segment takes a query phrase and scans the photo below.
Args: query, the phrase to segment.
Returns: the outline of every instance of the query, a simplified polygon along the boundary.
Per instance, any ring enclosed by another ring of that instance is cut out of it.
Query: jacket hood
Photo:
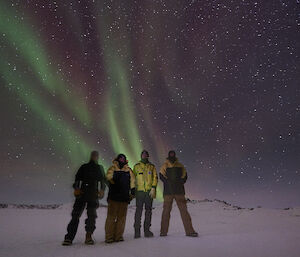
[[[176,162],[172,162],[167,158],[165,162],[165,163],[167,166],[168,167],[172,167],[176,165],[181,165],[181,164],[178,159],[177,157],[175,161]]]
[[[126,161],[126,164],[121,168],[119,167],[119,163],[115,158],[112,162],[113,166],[114,167],[119,170],[127,171],[131,170],[130,169],[128,165],[128,161]]]
[[[166,162],[172,163],[169,159],[169,157],[167,157],[166,160]],[[176,156],[175,159],[174,163],[178,162],[178,158]]]
[[[144,164],[144,165],[148,164],[153,165],[149,160],[147,161],[149,162],[145,163],[141,160],[137,163],[140,164]]]

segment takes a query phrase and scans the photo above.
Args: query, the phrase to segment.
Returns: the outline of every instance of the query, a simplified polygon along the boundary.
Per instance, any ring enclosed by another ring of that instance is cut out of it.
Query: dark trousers
[[[191,218],[189,213],[188,212],[187,207],[186,200],[184,195],[164,195],[164,199],[162,216],[161,225],[161,233],[163,234],[167,234],[169,227],[170,215],[174,198],[176,202],[180,212],[181,217],[184,227],[186,234],[189,234],[195,232],[194,227],[193,229]]]
[[[73,204],[73,209],[71,214],[72,218],[70,222],[67,227],[67,234],[65,235],[65,239],[68,239],[72,241],[75,237],[78,227],[80,218],[86,206],[87,212],[87,218],[85,221],[85,228],[86,232],[88,232],[93,233],[96,227],[95,224],[97,216],[97,214],[96,210],[99,206],[99,204],[98,199],[92,200],[91,201],[87,200],[82,197],[76,199],[74,205]]]
[[[118,241],[123,237],[124,229],[125,231],[126,218],[127,214],[128,202],[121,202],[110,200],[108,200],[107,217],[105,225],[105,239],[107,240],[111,240]]]
[[[149,192],[139,191],[137,191],[136,194],[136,208],[135,217],[134,228],[136,229],[140,229],[141,225],[141,220],[143,209],[144,204],[145,206],[145,212],[144,227],[144,231],[148,231],[150,229],[151,223],[152,211],[152,207],[153,199],[150,197]]]

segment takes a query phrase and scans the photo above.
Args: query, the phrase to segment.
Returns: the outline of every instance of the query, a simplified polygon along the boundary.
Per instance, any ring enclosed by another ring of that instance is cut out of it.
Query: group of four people
[[[75,237],[78,228],[79,220],[85,208],[87,209],[87,218],[85,222],[86,237],[85,244],[95,244],[92,235],[96,227],[95,224],[97,216],[96,210],[99,206],[99,199],[103,199],[106,186],[109,186],[107,216],[105,226],[105,242],[110,243],[124,241],[123,235],[125,227],[127,211],[128,205],[133,198],[136,198],[136,208],[134,226],[134,237],[137,238],[141,237],[141,219],[143,210],[145,205],[144,234],[145,237],[154,237],[150,229],[151,225],[152,207],[153,199],[156,199],[156,189],[158,182],[156,169],[154,164],[149,161],[149,153],[144,149],[141,154],[141,160],[134,166],[133,170],[128,166],[128,162],[124,154],[119,154],[113,161],[113,165],[110,167],[105,175],[103,167],[98,164],[99,155],[97,151],[93,151],[89,162],[81,166],[76,174],[73,186],[76,199],[71,213],[72,218],[67,227],[67,233],[64,238],[63,245],[71,245]],[[175,151],[170,151],[166,160],[160,170],[159,175],[164,185],[164,189],[163,194],[164,198],[160,236],[167,236],[173,200],[175,199],[180,212],[184,227],[187,236],[197,237],[198,235],[193,228],[191,218],[187,210],[185,195],[184,184],[187,179],[187,172],[183,165],[178,161]]]

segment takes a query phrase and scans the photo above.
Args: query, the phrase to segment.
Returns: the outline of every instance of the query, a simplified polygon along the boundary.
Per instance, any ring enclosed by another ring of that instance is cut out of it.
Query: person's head
[[[116,160],[119,164],[120,168],[122,168],[127,162],[126,156],[123,154],[119,154],[116,159]]]
[[[170,150],[168,154],[168,158],[166,158],[172,162],[175,162],[176,160],[176,152],[174,150]]]
[[[148,160],[149,156],[149,152],[147,150],[143,150],[141,153],[141,159],[144,160]]]
[[[99,155],[98,151],[92,151],[91,153],[90,160],[96,162],[98,162],[99,156]]]

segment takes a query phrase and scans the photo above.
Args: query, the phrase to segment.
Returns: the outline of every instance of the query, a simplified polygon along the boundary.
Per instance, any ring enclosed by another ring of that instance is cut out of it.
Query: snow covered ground
[[[104,226],[106,215],[106,207],[98,208],[97,228],[94,234],[96,244],[92,246],[83,245],[84,235],[84,216],[82,217],[78,233],[73,245],[69,247],[60,246],[66,231],[66,226],[70,218],[71,205],[65,205],[57,209],[23,209],[11,207],[0,209],[0,256],[7,257],[92,257],[97,256],[148,257],[193,257],[249,257],[300,257],[300,208],[281,210],[258,208],[252,210],[235,208],[218,201],[204,202],[189,203],[188,207],[190,211],[195,229],[199,232],[199,238],[191,238],[185,237],[183,227],[176,204],[174,204],[170,225],[169,236],[160,238],[159,233],[162,206],[158,205],[153,212],[152,230],[155,234],[155,238],[147,238],[133,239],[133,227],[134,207],[129,208],[124,242],[108,245],[104,243]]]

